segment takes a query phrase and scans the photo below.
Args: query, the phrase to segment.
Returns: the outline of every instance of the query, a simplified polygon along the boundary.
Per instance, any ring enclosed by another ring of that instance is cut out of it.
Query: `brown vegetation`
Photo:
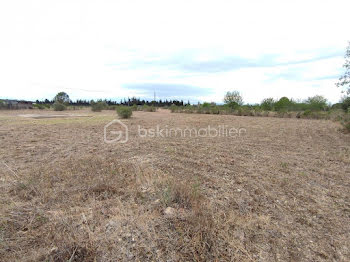
[[[94,112],[82,111],[77,113],[91,117],[41,118],[34,119],[17,116],[20,112],[2,111],[0,117],[0,166],[0,261],[289,261],[350,261],[350,187],[349,181],[350,165],[350,136],[339,131],[340,124],[330,121],[280,118],[239,117],[227,115],[211,115],[171,114],[164,109],[155,113],[135,112],[133,117],[122,121],[129,126],[130,141],[125,144],[104,144],[103,139],[103,126],[117,116],[113,111]],[[247,132],[242,137],[198,138],[189,137],[147,138],[137,137],[137,125],[152,129],[157,125],[173,127],[200,127],[224,125],[246,128]],[[38,110],[34,114],[44,114]]]

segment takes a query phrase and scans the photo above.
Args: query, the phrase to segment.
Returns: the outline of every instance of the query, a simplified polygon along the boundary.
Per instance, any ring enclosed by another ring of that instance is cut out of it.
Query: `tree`
[[[276,111],[288,111],[292,104],[293,104],[291,100],[290,101],[287,97],[283,97],[277,102],[276,102],[274,106]]]
[[[243,105],[243,99],[239,92],[237,91],[231,91],[233,92],[228,91],[225,96],[224,98],[224,102],[228,105],[233,108],[236,107]]]
[[[269,111],[273,110],[273,109],[275,102],[273,98],[265,98],[267,99],[263,99],[263,101],[261,103],[261,108],[264,110]]]
[[[64,104],[68,104],[70,102],[69,95],[67,93],[63,92],[59,92],[54,98],[54,101],[57,103]]]
[[[345,72],[344,75],[339,78],[339,82],[336,85],[339,87],[343,87],[347,89],[346,92],[349,96],[350,94],[350,43],[349,41],[349,45],[347,48],[345,56],[345,62],[343,66],[345,68]]]
[[[342,109],[345,111],[348,111],[350,107],[350,96],[346,97],[343,97],[340,104]]]
[[[310,97],[305,101],[309,106],[311,110],[316,110],[314,111],[321,110],[325,110],[327,107],[327,99],[320,95],[314,95],[316,96]]]

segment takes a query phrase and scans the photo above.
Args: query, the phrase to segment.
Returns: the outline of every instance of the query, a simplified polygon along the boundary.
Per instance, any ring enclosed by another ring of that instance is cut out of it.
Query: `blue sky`
[[[0,2],[0,30],[2,39],[0,43],[0,97],[25,99],[52,98],[58,91],[65,91],[74,99],[110,98],[115,99],[134,96],[150,100],[156,91],[157,98],[189,100],[194,103],[198,101],[222,102],[225,92],[235,90],[242,93],[245,102],[256,103],[267,97],[277,98],[284,96],[300,99],[319,94],[326,96],[332,102],[339,101],[342,91],[334,85],[343,71],[345,49],[350,39],[348,20],[349,1],[298,1],[191,1],[152,1],[91,1],[14,0]]]

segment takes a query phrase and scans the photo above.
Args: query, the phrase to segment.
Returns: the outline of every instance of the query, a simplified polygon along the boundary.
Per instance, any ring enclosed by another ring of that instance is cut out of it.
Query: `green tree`
[[[63,92],[59,92],[54,98],[54,101],[57,103],[64,104],[68,104],[70,101],[69,95],[67,93]]]
[[[238,107],[242,105],[243,105],[243,99],[239,92],[237,91],[231,91],[233,92],[228,91],[225,96],[224,99],[225,104],[226,104],[233,108]]]
[[[267,99],[263,99],[263,101],[261,103],[261,108],[266,111],[270,111],[273,110],[275,102],[273,98],[265,98]]]
[[[346,96],[348,97],[343,97],[340,104],[342,109],[345,111],[348,111],[350,107],[350,96]]]
[[[349,45],[347,48],[345,56],[345,62],[343,66],[345,68],[345,72],[344,75],[339,78],[339,82],[336,84],[338,87],[342,87],[346,89],[347,96],[348,95],[350,95],[350,43],[349,41]]]
[[[286,97],[281,97],[283,98],[279,98],[281,99],[275,103],[274,107],[276,111],[288,111],[292,105],[293,104],[291,100],[290,100]]]
[[[307,104],[308,104],[310,109],[316,111],[321,110],[325,110],[327,107],[327,99],[324,97],[320,95],[316,95],[312,97],[310,97],[304,102]]]

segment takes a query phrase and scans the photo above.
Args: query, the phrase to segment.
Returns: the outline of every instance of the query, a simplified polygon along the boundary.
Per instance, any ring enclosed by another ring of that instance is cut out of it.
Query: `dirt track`
[[[339,131],[340,125],[331,121],[214,115],[182,114],[172,114],[164,109],[155,113],[135,112],[131,119],[123,120],[129,130],[129,141],[124,144],[108,144],[104,142],[104,126],[116,117],[115,112],[107,111],[96,113],[85,111],[63,112],[70,117],[59,118],[31,118],[19,116],[29,111],[0,111],[1,198],[0,255],[8,261],[25,256],[28,260],[53,259],[67,259],[76,248],[86,260],[95,257],[97,261],[122,260],[189,260],[224,260],[271,261],[350,260],[350,136]],[[162,128],[201,128],[222,126],[246,129],[244,135],[233,137],[138,137],[139,126],[148,130],[158,125]],[[184,184],[183,195],[168,201],[164,194],[171,183]],[[197,214],[197,204],[206,212],[212,225],[199,221],[200,229],[189,220],[202,215],[192,217],[188,214]],[[186,190],[186,185],[193,185],[202,197],[194,199]],[[37,225],[33,222],[39,213],[46,221]],[[167,206],[174,208],[174,214],[167,216],[164,212]],[[31,110],[30,114],[55,114],[52,112]],[[119,174],[118,178],[108,176],[115,172]],[[49,230],[56,232],[46,239]],[[70,227],[64,223],[75,225],[74,229]],[[210,242],[207,246],[200,243]]]

